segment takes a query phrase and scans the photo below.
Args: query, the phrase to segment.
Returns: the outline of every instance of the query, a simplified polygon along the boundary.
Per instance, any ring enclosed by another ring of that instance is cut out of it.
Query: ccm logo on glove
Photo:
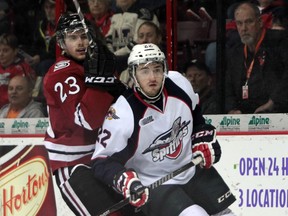
[[[195,140],[193,139],[201,137],[206,136],[210,136],[208,135],[213,136],[214,130],[207,130],[205,131],[201,131],[196,133],[192,135],[192,139]]]
[[[208,124],[204,124],[199,126],[194,129],[192,136],[192,153],[194,158],[200,155],[203,159],[203,161],[200,165],[201,167],[206,168],[210,168],[214,163],[218,162],[221,156],[221,148],[217,140],[216,139],[216,128],[213,126]]]
[[[85,77],[85,83],[91,83],[89,84],[94,83],[114,83],[115,81],[115,77],[95,77],[91,76],[89,77]]]

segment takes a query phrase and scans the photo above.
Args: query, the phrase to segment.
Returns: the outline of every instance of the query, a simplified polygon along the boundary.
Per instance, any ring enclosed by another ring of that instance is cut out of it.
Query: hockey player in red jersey
[[[216,128],[209,124],[205,124],[205,120],[200,110],[198,95],[194,93],[191,85],[187,79],[176,71],[168,71],[165,57],[162,51],[155,44],[140,44],[134,46],[128,60],[130,74],[134,82],[134,87],[128,90],[122,95],[117,100],[110,108],[99,134],[95,147],[92,169],[96,178],[113,187],[126,198],[130,198],[129,202],[133,206],[140,207],[146,216],[182,216],[235,215],[227,208],[236,200],[229,188],[212,165],[219,161],[221,156],[221,149],[216,137]],[[200,155],[204,161],[198,168],[193,167],[179,174],[158,187],[150,190],[148,186],[177,169],[189,163],[191,159]]]
[[[88,23],[85,25],[76,13],[66,13],[60,16],[56,30],[56,34],[57,42],[63,52],[57,59],[55,64],[51,66],[44,79],[44,92],[47,103],[48,112],[50,124],[46,134],[44,143],[48,151],[53,173],[56,177],[56,180],[62,195],[67,204],[76,215],[94,215],[98,212],[106,208],[115,202],[114,197],[115,192],[105,186],[94,178],[89,165],[97,136],[97,130],[101,125],[108,109],[112,102],[118,95],[124,87],[114,76],[115,69],[114,56],[100,41],[93,42],[93,47],[90,40],[94,38]],[[88,106],[94,112],[88,112]]]

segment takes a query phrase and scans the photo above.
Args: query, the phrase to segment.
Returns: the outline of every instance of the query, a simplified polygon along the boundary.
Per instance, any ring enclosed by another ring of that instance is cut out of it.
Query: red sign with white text
[[[0,200],[1,204],[0,209],[0,215],[5,216],[41,216],[56,216],[56,206],[53,185],[52,178],[49,166],[48,154],[44,146],[39,145],[18,146],[0,146]]]

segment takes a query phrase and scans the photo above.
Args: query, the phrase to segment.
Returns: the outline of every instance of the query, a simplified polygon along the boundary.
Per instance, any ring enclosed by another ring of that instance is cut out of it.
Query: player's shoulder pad
[[[126,99],[134,95],[133,89],[131,88],[129,88],[125,90],[122,94]]]
[[[148,9],[146,8],[140,8],[137,13],[138,14],[138,18],[141,19],[149,21],[152,21],[153,19],[154,13]]]
[[[176,71],[169,71],[168,74],[168,78],[170,78],[174,83],[185,91],[185,92],[190,93],[190,92],[194,93],[194,91],[191,84],[180,72]]]
[[[191,99],[193,103],[193,110],[199,102],[199,97],[197,93],[195,93],[190,82],[188,81],[186,77],[185,77],[180,73],[177,71],[169,71],[168,74],[168,78],[170,78],[173,82],[187,93]]]
[[[117,119],[121,119],[121,121],[126,118],[133,115],[132,109],[127,101],[127,100],[124,95],[120,95],[116,101],[116,102],[112,104],[108,112],[108,114],[106,117],[106,119],[112,120],[111,115],[115,120]]]

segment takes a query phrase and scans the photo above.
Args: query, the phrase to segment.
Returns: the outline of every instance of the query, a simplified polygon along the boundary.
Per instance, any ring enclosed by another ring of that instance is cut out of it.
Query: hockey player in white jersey
[[[221,149],[216,137],[216,129],[211,125],[206,124],[200,110],[198,96],[193,90],[188,80],[176,71],[168,71],[165,56],[155,44],[140,44],[134,46],[128,60],[129,69],[134,81],[134,87],[126,91],[110,108],[99,134],[92,159],[94,176],[112,187],[126,198],[131,196],[130,202],[131,206],[140,207],[144,215],[155,216],[181,216],[234,215],[228,208],[235,200],[228,187],[212,165],[220,160]],[[193,167],[181,173],[155,189],[149,190],[147,186],[191,161],[191,159],[200,155],[203,159],[203,163],[198,167]]]

